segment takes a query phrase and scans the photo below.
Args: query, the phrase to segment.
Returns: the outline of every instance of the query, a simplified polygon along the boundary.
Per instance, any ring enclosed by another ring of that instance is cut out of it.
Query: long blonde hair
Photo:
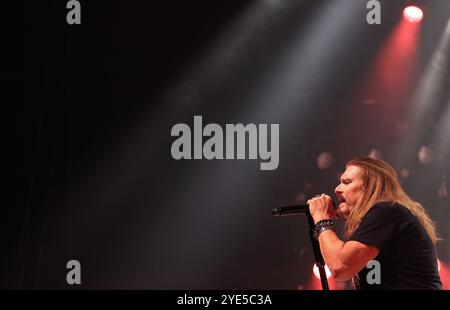
[[[384,161],[366,157],[361,157],[350,160],[345,166],[357,166],[362,170],[363,188],[363,194],[358,201],[354,209],[350,213],[345,228],[346,236],[350,236],[358,227],[362,219],[373,205],[380,202],[387,201],[399,204],[408,209],[412,214],[416,216],[435,245],[439,239],[437,235],[435,224],[430,218],[421,204],[413,200],[405,193],[398,180],[395,170],[389,164]]]

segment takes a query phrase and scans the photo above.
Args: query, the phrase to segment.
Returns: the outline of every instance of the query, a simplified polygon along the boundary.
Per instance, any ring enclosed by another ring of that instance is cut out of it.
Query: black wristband
[[[335,231],[335,225],[334,221],[330,219],[325,219],[327,220],[322,220],[318,222],[313,230],[313,235],[314,239],[318,240],[320,234],[325,231],[330,229],[334,231]]]

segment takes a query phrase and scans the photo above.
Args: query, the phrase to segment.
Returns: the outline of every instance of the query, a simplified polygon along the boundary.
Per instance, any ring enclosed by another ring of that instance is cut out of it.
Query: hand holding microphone
[[[333,219],[337,218],[338,213],[335,207],[335,204],[331,198],[331,197],[325,194],[315,196],[314,198],[308,200],[307,203],[309,207],[309,211],[316,225],[318,221],[324,220]]]
[[[333,219],[337,217],[337,212],[335,209],[335,204],[332,200],[330,196],[324,194],[318,195],[311,199],[305,204],[295,205],[278,208],[272,210],[272,215],[277,216],[282,216],[298,214],[305,213],[310,213],[315,223],[323,219]]]

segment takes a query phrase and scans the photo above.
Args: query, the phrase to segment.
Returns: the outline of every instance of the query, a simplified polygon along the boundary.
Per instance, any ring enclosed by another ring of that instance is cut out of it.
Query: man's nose
[[[335,193],[337,194],[342,193],[342,190],[340,188],[340,183],[335,189]]]

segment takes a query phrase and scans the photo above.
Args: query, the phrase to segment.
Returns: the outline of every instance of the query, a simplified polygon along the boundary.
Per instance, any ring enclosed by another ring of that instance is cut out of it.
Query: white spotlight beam
[[[436,133],[431,143],[431,147],[435,152],[438,160],[449,167],[450,161],[450,99],[449,97],[445,111],[441,116],[437,127],[436,128]]]
[[[246,102],[253,102],[257,103],[240,115],[248,117],[259,117],[263,119],[279,119],[286,123],[299,116],[297,113],[307,111],[308,104],[306,100],[302,101],[303,93],[318,92],[317,84],[320,80],[320,76],[331,76],[343,59],[336,63],[335,59],[341,55],[345,57],[344,51],[349,47],[344,44],[352,35],[356,27],[364,25],[364,19],[365,5],[354,1],[338,0],[328,2],[311,21],[306,29],[298,31],[298,34],[279,56],[280,62],[272,71],[267,73],[268,78],[255,90],[253,95],[246,99]]]
[[[436,116],[436,111],[442,104],[449,86],[450,62],[450,18],[436,50],[427,68],[424,76],[421,80],[417,91],[415,95],[409,113],[410,131],[408,136],[400,146],[399,152],[405,165],[409,164],[413,157],[413,148],[423,141],[419,141],[424,137],[424,130],[429,122],[433,122],[432,117]]]

